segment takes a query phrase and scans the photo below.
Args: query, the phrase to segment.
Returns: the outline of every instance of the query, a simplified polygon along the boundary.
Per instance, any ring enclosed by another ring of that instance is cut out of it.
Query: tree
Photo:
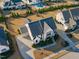
[[[0,7],[0,12],[1,14],[0,19],[2,22],[3,20],[6,26],[7,29],[8,27],[7,23],[6,19],[7,19],[4,14],[2,9]]]

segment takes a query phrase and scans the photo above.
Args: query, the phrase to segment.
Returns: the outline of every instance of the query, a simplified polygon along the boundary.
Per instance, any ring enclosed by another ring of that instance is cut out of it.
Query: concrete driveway
[[[28,50],[29,52],[30,48],[22,43],[21,41],[17,40],[18,47],[20,51],[20,52],[24,59],[34,59],[28,55],[27,52]]]
[[[24,59],[34,59],[33,53],[34,49],[33,50],[31,44],[32,46],[32,42],[29,40],[22,37],[24,36],[20,35],[16,37],[18,38],[16,39],[19,50],[21,54]]]

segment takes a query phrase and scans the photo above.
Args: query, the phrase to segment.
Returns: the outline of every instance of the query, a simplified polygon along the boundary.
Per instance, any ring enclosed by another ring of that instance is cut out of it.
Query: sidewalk
[[[69,53],[70,53],[72,52],[68,51],[65,50],[70,48],[71,47],[67,47],[63,49],[57,53],[53,54],[51,54],[51,55],[44,58],[45,59],[55,59],[60,58],[61,59],[63,57],[64,59],[63,55],[64,56]],[[79,48],[79,42],[75,42],[77,48]],[[68,59],[70,58],[65,58]]]

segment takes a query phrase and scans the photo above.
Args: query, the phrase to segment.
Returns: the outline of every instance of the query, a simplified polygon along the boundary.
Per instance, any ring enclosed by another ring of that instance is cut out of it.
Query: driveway
[[[30,48],[22,43],[21,41],[17,40],[18,47],[20,51],[20,52],[24,59],[34,59],[28,55],[27,52],[28,50],[29,52]]]
[[[33,52],[34,50],[31,45],[32,45],[32,42],[29,40],[25,38],[21,35],[17,36],[17,39],[16,39],[19,50],[21,54],[24,59],[34,59]]]

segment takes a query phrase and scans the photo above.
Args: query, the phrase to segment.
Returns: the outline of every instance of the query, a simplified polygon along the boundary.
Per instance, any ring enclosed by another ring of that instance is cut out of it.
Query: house
[[[21,0],[25,3],[29,5],[27,6],[29,6],[33,9],[37,9],[48,8],[48,5],[44,3],[44,0]]]
[[[74,8],[67,10],[59,11],[59,12],[56,16],[56,21],[62,24],[65,30],[72,29],[76,29],[74,28],[79,27],[79,8],[77,7],[78,8]]]
[[[1,4],[2,4],[0,7],[5,10],[10,9],[15,9],[26,8],[25,4],[21,1],[23,0],[3,0]]]
[[[28,31],[28,33],[33,43],[37,44],[38,43],[43,40],[44,42],[48,37],[52,37],[53,36],[54,37],[56,33],[56,26],[54,21],[52,17],[47,17],[49,18],[45,18],[34,22],[32,22],[25,24],[26,27]]]
[[[44,1],[42,0],[22,0],[24,3],[31,4],[42,2]]]
[[[0,54],[5,52],[9,50],[10,48],[9,49],[9,44],[6,34],[3,29],[4,28],[0,27]]]
[[[47,0],[45,1],[54,2],[62,2],[66,0]]]

